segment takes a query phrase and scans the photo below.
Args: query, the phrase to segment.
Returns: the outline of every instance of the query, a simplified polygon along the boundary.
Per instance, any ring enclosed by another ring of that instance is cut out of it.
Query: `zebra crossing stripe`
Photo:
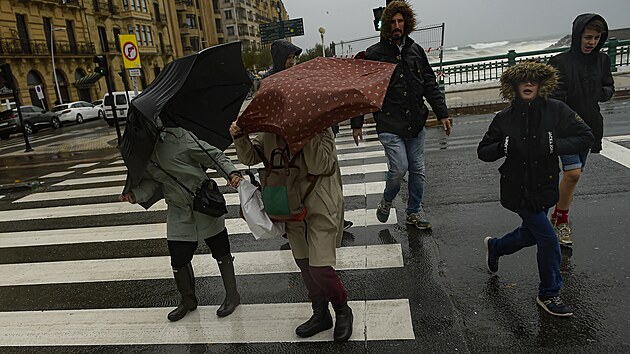
[[[600,153],[603,156],[628,168],[630,168],[630,149],[624,147],[608,140],[608,138],[604,138],[602,141],[602,149]]]
[[[84,163],[75,165],[68,168],[69,169],[77,169],[91,167],[99,164],[99,162],[95,162],[93,163]]]
[[[52,230],[24,231],[0,233],[0,248],[39,246],[101,242],[109,242],[156,239],[164,239],[166,234],[166,223],[156,223],[154,224],[126,225]],[[344,212],[344,219],[352,221],[355,227],[364,227],[378,225],[388,225],[397,224],[396,210],[392,208],[387,223],[380,223],[375,216],[376,209],[361,209]],[[230,235],[237,234],[249,234],[250,230],[243,218],[225,219],[226,227]]]
[[[78,205],[12,210],[0,211],[0,222],[5,221],[34,220],[50,218],[82,216],[88,216],[125,213],[142,212],[146,210],[137,204],[122,203],[118,202],[105,203]],[[344,197],[351,196],[364,196],[368,194],[375,194],[382,193],[386,182],[371,182],[367,183],[349,184],[344,186]],[[240,205],[240,201],[238,193],[225,193],[224,195],[227,205],[232,206]],[[167,209],[167,205],[164,200],[160,200],[149,209],[149,211],[158,211]],[[90,190],[75,191],[84,194],[89,194]],[[120,188],[112,189],[117,190],[120,194]],[[47,192],[50,193],[58,193],[56,192]],[[34,194],[32,198],[36,198]]]
[[[45,175],[38,178],[56,178],[61,177],[74,173],[74,171],[63,171],[59,172],[55,172]]]
[[[117,186],[113,187],[108,187],[85,189],[34,193],[14,201],[13,203],[17,203],[43,201],[68,199],[119,195],[122,191],[122,186]],[[385,182],[369,182],[365,183],[350,184],[343,186],[344,196],[354,196],[365,195],[380,192],[385,188]],[[226,193],[225,196],[228,205],[240,205],[238,197],[235,199],[233,195],[234,193],[230,194]],[[227,181],[222,178],[212,178],[220,185],[224,185]]]
[[[93,184],[123,181],[127,180],[125,174],[116,175],[71,179],[59,182],[52,186],[69,186],[85,184]],[[387,163],[376,163],[374,164],[368,164],[349,166],[344,166],[340,167],[342,175],[346,175],[361,174],[377,172],[387,172]],[[248,169],[247,165],[244,169]]]
[[[277,303],[273,304],[242,304],[227,318],[218,318],[215,313],[219,306],[201,306],[178,322],[168,322],[165,317],[171,308],[134,308],[79,310],[29,311],[0,312],[0,331],[3,339],[0,346],[134,345],[184,344],[247,343],[308,342],[330,342],[332,337],[332,330],[322,332],[310,338],[299,338],[295,333],[295,327],[309,318],[313,312],[310,303]],[[353,310],[354,317],[353,334],[349,341],[402,340],[415,340],[408,299],[389,299],[385,300],[349,301],[349,305]]]
[[[169,279],[173,277],[169,256],[160,256],[156,257],[146,257],[65,261],[7,264],[0,264],[0,286],[10,286],[75,283],[159,279]],[[380,245],[338,247],[336,270],[354,270],[403,267],[403,258],[400,244],[384,244]],[[238,275],[252,275],[300,272],[295,262],[291,250],[269,251],[233,252],[235,272]],[[218,265],[209,253],[194,256],[192,261],[196,276],[203,277],[220,276]]]
[[[384,150],[380,149],[382,150],[363,152],[350,153],[342,154],[338,154],[338,160],[341,161],[354,160],[375,157],[385,157]],[[119,165],[121,166],[116,166],[99,168],[88,171],[83,174],[87,175],[92,174],[97,174],[117,172],[127,171],[127,167],[124,165]],[[251,168],[259,168],[263,167],[262,163],[257,164],[252,166],[249,166],[233,161],[235,167],[240,170]]]

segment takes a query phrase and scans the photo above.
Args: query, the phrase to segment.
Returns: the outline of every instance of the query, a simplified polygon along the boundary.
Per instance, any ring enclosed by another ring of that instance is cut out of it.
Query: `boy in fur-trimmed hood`
[[[563,303],[559,295],[562,284],[560,269],[561,256],[559,243],[552,225],[547,217],[547,211],[558,201],[558,155],[575,153],[589,148],[594,140],[591,130],[574,111],[562,102],[547,97],[554,89],[557,83],[557,70],[548,65],[527,60],[505,70],[501,78],[501,95],[512,102],[510,106],[496,115],[478,147],[478,157],[483,161],[492,162],[505,157],[504,163],[499,167],[501,204],[521,217],[522,225],[500,238],[486,237],[484,243],[488,272],[497,273],[499,257],[515,253],[525,247],[537,245],[537,257],[540,280],[537,302],[545,311],[556,316],[572,316],[573,310]]]

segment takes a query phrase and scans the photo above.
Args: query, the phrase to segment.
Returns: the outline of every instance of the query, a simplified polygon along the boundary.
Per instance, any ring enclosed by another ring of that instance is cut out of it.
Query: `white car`
[[[95,106],[89,102],[81,101],[74,102],[68,103],[56,106],[51,110],[59,117],[61,124],[72,122],[81,123],[85,120],[95,118],[104,119],[105,113],[102,108]]]

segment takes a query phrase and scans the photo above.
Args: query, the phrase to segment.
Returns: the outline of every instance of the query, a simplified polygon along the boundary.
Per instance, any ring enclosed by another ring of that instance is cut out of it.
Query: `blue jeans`
[[[406,212],[408,214],[422,211],[422,202],[425,179],[425,167],[424,146],[426,134],[426,129],[423,129],[416,138],[404,138],[398,135],[389,133],[378,133],[379,140],[383,146],[388,160],[388,169],[385,189],[382,197],[388,202],[392,202],[400,190],[403,178],[408,170],[409,174],[408,183],[409,197]]]
[[[543,296],[558,296],[562,285],[562,278],[560,272],[561,253],[558,239],[552,226],[547,216],[547,211],[531,212],[533,211],[522,209],[517,212],[523,221],[522,225],[513,231],[500,238],[493,240],[490,245],[491,250],[496,256],[500,256],[512,254],[526,247],[537,245],[537,259],[540,282],[539,289],[539,294]]]
[[[571,155],[560,155],[560,159],[562,164],[562,171],[568,171],[578,169],[584,170],[588,154],[588,151],[577,154]]]

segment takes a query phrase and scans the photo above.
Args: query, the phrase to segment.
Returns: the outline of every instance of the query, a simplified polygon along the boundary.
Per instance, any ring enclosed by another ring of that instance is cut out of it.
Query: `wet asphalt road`
[[[498,163],[484,163],[476,158],[476,147],[493,115],[455,117],[453,133],[444,150],[443,133],[437,129],[430,129],[427,136],[427,182],[425,188],[425,207],[434,230],[422,231],[404,225],[405,186],[395,202],[399,224],[351,228],[344,236],[344,246],[387,244],[401,244],[405,267],[398,268],[340,271],[341,277],[353,300],[409,299],[415,340],[370,341],[343,343],[302,343],[61,347],[0,347],[0,353],[61,352],[232,353],[432,353],[438,352],[493,353],[582,353],[630,353],[630,260],[627,236],[630,230],[630,169],[600,155],[590,155],[586,172],[582,176],[571,212],[575,246],[563,251],[562,273],[564,280],[563,299],[576,310],[572,319],[554,318],[538,308],[535,302],[538,284],[534,247],[501,258],[498,276],[488,275],[483,262],[483,237],[500,236],[518,226],[520,218],[499,206]],[[43,310],[89,308],[166,307],[176,304],[177,296],[171,279],[157,280],[0,287],[0,311]],[[162,239],[151,240],[7,248],[0,248],[0,264],[89,259],[163,256],[169,254]],[[290,303],[307,301],[298,273],[238,276],[243,303]],[[0,223],[0,232],[164,222],[165,212],[147,212],[139,215],[103,216]],[[0,183],[12,181],[18,176],[29,179],[66,168],[81,161],[110,162],[117,157],[114,149],[38,161],[0,158],[0,166],[12,166],[3,170]],[[113,202],[113,196],[14,204],[10,202],[34,191],[15,189],[0,191],[0,210]],[[603,106],[606,136],[630,135],[630,102],[617,101]],[[286,245],[281,239],[255,243],[248,235],[232,235],[232,251],[284,249]],[[216,304],[222,300],[220,278],[206,277],[197,281],[201,304]],[[369,195],[365,197],[346,197],[346,209],[375,208],[381,196]],[[382,180],[382,175],[366,174],[344,179],[344,184]],[[74,176],[47,181],[35,191],[60,190],[51,183]],[[112,182],[83,187],[107,187],[121,184]],[[357,163],[383,162],[383,158],[369,158]],[[198,253],[207,254],[208,248],[201,244]],[[230,207],[230,215],[235,216],[238,210]],[[618,142],[628,148],[629,142]]]

